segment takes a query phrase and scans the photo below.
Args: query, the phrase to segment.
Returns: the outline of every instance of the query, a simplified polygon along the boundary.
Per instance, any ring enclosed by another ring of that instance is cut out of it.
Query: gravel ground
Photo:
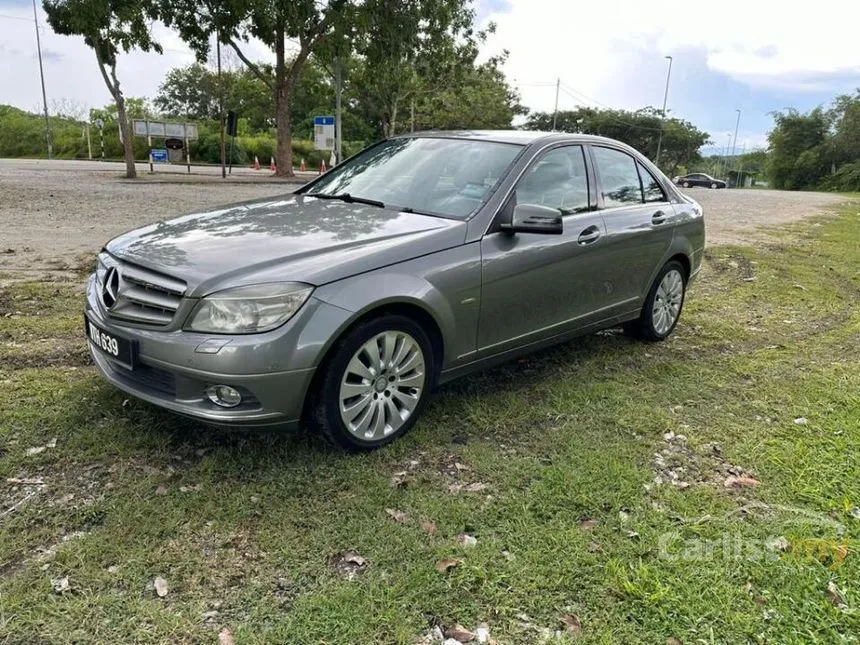
[[[148,166],[140,165],[142,180],[122,180],[119,165],[94,162],[27,160],[0,160],[0,271],[7,280],[41,276],[48,272],[66,272],[76,267],[82,254],[95,253],[109,239],[132,228],[201,208],[259,197],[278,195],[294,189],[295,184],[273,179],[268,172],[239,168],[228,184],[219,178],[217,168],[193,168],[193,175],[184,174],[184,168],[160,169],[155,177],[148,175]],[[834,194],[751,190],[724,190],[692,189],[688,193],[705,207],[709,244],[757,244],[768,239],[762,229],[820,213],[843,199]]]

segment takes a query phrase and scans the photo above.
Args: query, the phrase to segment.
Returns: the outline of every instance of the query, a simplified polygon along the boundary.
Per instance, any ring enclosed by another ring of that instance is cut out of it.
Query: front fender
[[[441,332],[444,350],[443,369],[468,360],[474,356],[480,303],[481,267],[479,246],[471,244],[345,279],[319,287],[314,293],[314,297],[336,307],[349,311],[350,315],[344,329],[370,312],[393,304],[417,306],[433,319]]]

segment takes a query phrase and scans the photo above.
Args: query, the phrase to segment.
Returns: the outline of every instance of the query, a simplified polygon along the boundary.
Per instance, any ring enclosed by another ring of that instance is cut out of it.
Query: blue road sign
[[[150,153],[151,155],[151,159],[153,163],[167,163],[169,162],[167,149],[151,149]]]
[[[321,125],[328,125],[333,126],[335,123],[335,116],[314,116],[314,126]]]

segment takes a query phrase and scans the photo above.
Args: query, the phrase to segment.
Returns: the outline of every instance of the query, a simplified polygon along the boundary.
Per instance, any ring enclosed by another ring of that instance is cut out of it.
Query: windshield
[[[519,145],[475,140],[425,137],[391,139],[364,151],[344,164],[333,169],[307,191],[306,195],[346,196],[355,200],[373,200],[392,207],[460,219],[465,219],[487,199],[510,164],[522,149]]]

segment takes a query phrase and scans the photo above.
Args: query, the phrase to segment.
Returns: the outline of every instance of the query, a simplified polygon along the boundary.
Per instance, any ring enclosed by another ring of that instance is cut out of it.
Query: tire
[[[324,365],[315,391],[312,395],[310,421],[334,445],[352,451],[366,451],[381,447],[404,435],[413,426],[423,410],[436,381],[436,366],[431,342],[425,330],[413,320],[404,316],[388,314],[358,324],[339,339]]]
[[[683,183],[683,187],[686,188],[690,188],[690,183],[686,181],[684,182]]]
[[[687,277],[685,268],[677,261],[673,260],[665,264],[658,273],[650,289],[638,319],[625,323],[624,330],[629,335],[647,341],[662,341],[669,337],[676,327],[681,315],[686,293]],[[662,310],[665,316],[674,316],[670,319],[664,318],[657,312],[658,308]],[[667,277],[671,274],[677,274],[673,277]],[[663,284],[666,279],[667,285]]]
[[[713,189],[717,189],[718,187],[719,186],[715,183],[711,183],[710,188]]]

